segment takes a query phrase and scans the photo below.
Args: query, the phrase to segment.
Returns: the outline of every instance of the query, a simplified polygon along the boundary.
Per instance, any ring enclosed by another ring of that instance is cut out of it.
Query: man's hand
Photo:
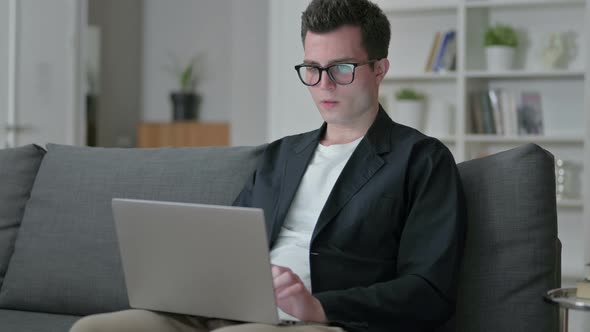
[[[275,294],[279,308],[290,315],[303,321],[316,322],[325,322],[326,318],[325,313],[321,304],[305,287],[298,275],[294,273],[288,268],[276,265],[272,265],[272,269],[273,281],[275,290]]]

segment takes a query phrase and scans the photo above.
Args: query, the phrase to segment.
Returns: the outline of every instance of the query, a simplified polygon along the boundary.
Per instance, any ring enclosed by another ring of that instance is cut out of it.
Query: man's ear
[[[389,69],[390,65],[389,61],[386,57],[375,62],[375,71],[378,82],[377,81],[378,85],[383,80],[387,73]]]

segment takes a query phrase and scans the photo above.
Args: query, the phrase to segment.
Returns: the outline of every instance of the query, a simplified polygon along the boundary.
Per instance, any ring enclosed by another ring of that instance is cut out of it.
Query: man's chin
[[[334,108],[330,109],[326,109],[320,106],[318,106],[318,111],[319,109],[320,114],[324,120],[325,121],[329,123],[333,120],[336,120],[341,117],[341,112],[337,109]]]
[[[323,119],[327,124],[336,125],[345,125],[351,122],[349,118],[338,112],[334,112],[334,110],[330,110],[329,112],[320,112]]]

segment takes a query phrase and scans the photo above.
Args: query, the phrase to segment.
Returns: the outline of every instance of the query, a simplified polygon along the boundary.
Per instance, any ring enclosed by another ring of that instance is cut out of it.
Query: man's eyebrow
[[[344,63],[357,62],[358,60],[348,57],[347,58],[343,58],[331,60],[328,64],[329,65],[337,63]],[[303,63],[305,64],[314,65],[320,65],[318,62],[311,60],[304,59]]]

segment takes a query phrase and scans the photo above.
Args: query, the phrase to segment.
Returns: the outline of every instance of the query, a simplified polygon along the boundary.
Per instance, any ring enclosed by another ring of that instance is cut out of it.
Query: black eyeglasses
[[[354,81],[355,71],[356,67],[374,63],[378,60],[369,60],[369,61],[357,63],[337,63],[324,67],[308,64],[301,64],[294,67],[302,83],[307,86],[316,86],[320,81],[322,72],[326,71],[330,79],[335,83],[339,85],[346,85],[350,84]]]

